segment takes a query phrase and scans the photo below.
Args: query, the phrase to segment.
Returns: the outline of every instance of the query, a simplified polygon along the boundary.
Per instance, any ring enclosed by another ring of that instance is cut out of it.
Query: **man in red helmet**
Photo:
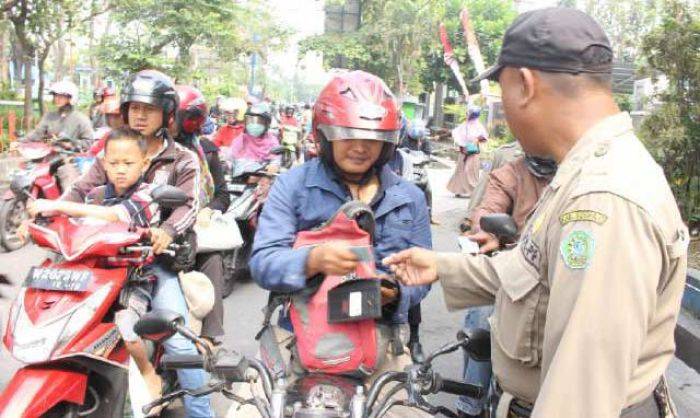
[[[376,224],[372,253],[376,260],[414,245],[427,248],[432,246],[428,209],[423,193],[414,185],[398,176],[386,165],[398,142],[399,121],[396,101],[386,84],[376,76],[360,71],[339,74],[322,90],[314,107],[313,130],[321,146],[321,158],[314,159],[279,176],[272,188],[260,218],[250,264],[252,276],[260,286],[274,292],[292,292],[305,289],[308,279],[318,274],[331,275],[344,275],[354,271],[360,259],[347,245],[335,243],[297,249],[292,248],[297,232],[313,229],[331,218],[342,205],[351,200],[359,200],[369,205],[375,213]],[[383,302],[393,309],[385,309],[386,315],[377,321],[378,327],[389,328],[407,323],[407,311],[427,294],[429,287],[408,288],[382,289]],[[411,361],[403,341],[394,341],[394,351],[380,352],[382,366],[374,374],[393,369],[401,370]],[[276,331],[284,351],[292,330],[287,313],[281,313]],[[410,410],[406,416],[417,416],[418,411]],[[376,265],[381,273],[383,266]]]

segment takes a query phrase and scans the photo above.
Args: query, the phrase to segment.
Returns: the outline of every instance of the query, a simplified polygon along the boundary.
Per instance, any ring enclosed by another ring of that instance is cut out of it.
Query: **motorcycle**
[[[107,223],[87,218],[81,219],[56,216],[48,218],[38,218],[27,227],[34,243],[57,254],[56,261],[48,259],[30,270],[9,312],[9,319],[2,340],[12,356],[26,364],[16,372],[0,395],[0,417],[122,417],[126,398],[129,362],[129,357],[114,321],[114,313],[121,308],[120,297],[129,286],[149,279],[141,274],[141,268],[151,262],[154,256],[146,240],[148,230],[123,223]],[[171,209],[186,203],[186,195],[180,190],[171,186],[161,186],[151,194],[159,207]],[[16,194],[24,193],[31,185],[15,178],[11,187]],[[172,244],[167,251],[171,256],[183,246]]]
[[[288,169],[290,168],[296,159],[298,145],[301,135],[301,129],[297,126],[286,124],[280,125],[280,139],[282,151],[281,156],[281,166]]]
[[[205,368],[213,377],[207,385],[195,391],[180,390],[169,393],[142,408],[144,413],[184,395],[201,396],[217,392],[237,402],[254,405],[263,418],[381,418],[395,406],[404,406],[421,410],[430,414],[457,418],[458,414],[446,407],[433,405],[425,398],[428,394],[444,393],[481,398],[487,389],[481,387],[444,378],[432,368],[436,358],[461,349],[466,350],[476,361],[484,361],[490,357],[489,331],[476,329],[466,333],[460,331],[455,341],[444,345],[429,355],[421,362],[409,366],[403,371],[392,371],[383,373],[367,388],[358,380],[346,376],[311,373],[288,385],[284,378],[274,379],[272,373],[262,361],[245,357],[234,351],[220,350],[214,355],[207,353],[200,356],[164,355],[160,367],[170,370],[185,368]],[[171,311],[152,311],[143,316],[136,325],[136,332],[144,338],[159,342],[177,332],[196,343],[200,343],[200,338],[185,326],[183,318]],[[231,389],[232,384],[240,382],[255,384],[256,378],[262,381],[262,394],[249,399],[241,399]],[[394,394],[406,390],[407,397],[395,399]]]
[[[231,203],[223,217],[235,220],[243,240],[243,245],[235,249],[224,251],[223,255],[224,263],[224,282],[223,297],[226,297],[232,293],[235,283],[242,280],[246,280],[251,276],[248,266],[259,215],[275,175],[267,172],[267,164],[262,164],[252,161],[239,160],[234,161],[227,187],[231,197]],[[275,153],[281,152],[275,149]]]
[[[10,189],[5,191],[0,202],[0,242],[6,251],[16,251],[24,245],[17,235],[17,230],[23,221],[27,219],[25,207],[27,198],[31,196],[33,198],[58,199],[62,193],[60,182],[57,175],[59,168],[68,162],[75,162],[81,172],[86,171],[92,163],[93,158],[80,155],[77,151],[64,148],[61,144],[70,141],[67,137],[48,142],[24,142],[19,144],[18,151],[25,161],[19,170],[13,174],[13,178],[20,177],[25,177],[31,181],[32,185],[27,194],[18,195]]]

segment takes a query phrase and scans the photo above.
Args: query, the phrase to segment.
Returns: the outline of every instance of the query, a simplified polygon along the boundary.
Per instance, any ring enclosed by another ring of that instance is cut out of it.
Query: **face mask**
[[[247,124],[246,125],[246,132],[251,135],[257,137],[258,137],[262,136],[265,131],[265,126],[261,124],[255,123],[249,123]]]

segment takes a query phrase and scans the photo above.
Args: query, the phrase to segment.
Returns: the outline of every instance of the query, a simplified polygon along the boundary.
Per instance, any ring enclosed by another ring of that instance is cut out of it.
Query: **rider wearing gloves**
[[[354,271],[360,260],[346,245],[337,242],[298,249],[292,248],[297,232],[313,229],[331,218],[345,202],[359,200],[371,206],[376,218],[373,252],[375,260],[411,246],[432,247],[428,210],[422,192],[414,185],[394,174],[386,163],[392,155],[398,140],[399,123],[395,99],[385,83],[375,76],[359,70],[336,76],[322,91],[314,107],[313,124],[314,133],[320,140],[322,150],[320,158],[312,160],[280,176],[274,184],[261,214],[250,263],[252,276],[259,285],[274,292],[293,292],[305,289],[308,279],[318,274],[331,275],[344,275]],[[381,327],[406,323],[408,308],[420,302],[429,290],[428,286],[411,288],[402,286],[398,289],[382,289],[383,303],[395,305],[377,324]],[[384,362],[372,376],[390,369],[400,370],[411,360],[399,343],[400,353],[380,353]],[[279,319],[278,340],[284,352],[291,338],[289,318],[283,313]],[[408,416],[417,416],[414,409]]]
[[[71,81],[61,81],[53,84],[49,89],[49,93],[53,95],[53,103],[57,110],[45,113],[41,120],[34,130],[25,137],[25,141],[37,141],[56,136],[70,139],[77,142],[75,145],[81,145],[89,143],[93,138],[93,129],[90,121],[88,117],[73,108],[78,102],[79,91],[77,86]]]
[[[155,254],[160,254],[177,238],[185,235],[191,230],[200,206],[200,167],[197,155],[174,141],[168,133],[167,128],[177,109],[178,97],[170,78],[155,70],[144,70],[133,75],[122,92],[121,109],[123,117],[130,127],[139,131],[146,137],[148,145],[147,154],[150,162],[144,174],[144,181],[153,184],[168,184],[178,187],[187,194],[189,201],[164,216],[164,220],[160,227],[151,229],[151,240]],[[157,280],[151,305],[152,309],[170,309],[187,318],[188,308],[176,274],[161,255],[154,264],[150,267]],[[61,198],[81,203],[90,190],[107,182],[106,173],[99,159]],[[188,417],[213,417],[209,396],[196,398],[185,396],[185,409]],[[191,342],[177,333],[163,343],[167,354],[196,354],[197,350]],[[205,373],[201,370],[178,370],[178,378],[181,388],[194,390],[206,384]]]

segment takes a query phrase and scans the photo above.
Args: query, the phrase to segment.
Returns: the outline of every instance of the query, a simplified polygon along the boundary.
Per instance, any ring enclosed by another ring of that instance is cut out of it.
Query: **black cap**
[[[584,73],[610,73],[612,69],[612,62],[593,65],[585,63],[583,59],[585,52],[592,46],[602,47],[612,52],[610,43],[605,33],[595,20],[583,12],[575,9],[562,7],[553,7],[526,12],[517,17],[505,33],[497,64],[489,68],[471,81],[474,82],[485,79],[497,81],[500,71],[506,66],[531,68],[549,72]]]

